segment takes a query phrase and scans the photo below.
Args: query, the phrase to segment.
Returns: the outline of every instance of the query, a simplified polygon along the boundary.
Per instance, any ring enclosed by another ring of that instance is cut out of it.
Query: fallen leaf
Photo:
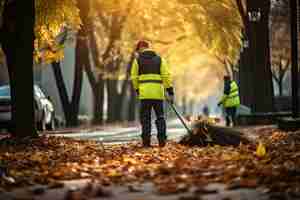
[[[266,148],[264,144],[260,141],[256,150],[256,155],[261,158],[262,156],[263,158],[266,154]]]

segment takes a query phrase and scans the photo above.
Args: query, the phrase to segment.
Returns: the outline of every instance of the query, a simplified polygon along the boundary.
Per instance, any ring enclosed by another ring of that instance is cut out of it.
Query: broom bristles
[[[210,122],[206,121],[198,121],[193,124],[192,133],[185,136],[181,139],[179,143],[183,145],[194,146],[206,146],[210,144],[210,145],[231,146],[238,146],[242,143],[245,144],[249,144],[250,140],[246,137],[245,138],[244,134],[232,128],[229,128],[217,126]]]

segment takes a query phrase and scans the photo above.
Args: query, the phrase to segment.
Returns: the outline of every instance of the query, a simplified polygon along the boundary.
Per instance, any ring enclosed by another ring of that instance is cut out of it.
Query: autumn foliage
[[[299,188],[299,158],[300,154],[299,137],[296,133],[281,132],[274,129],[267,128],[259,130],[258,144],[241,145],[237,148],[232,147],[210,146],[204,148],[183,146],[172,142],[164,148],[141,148],[141,144],[107,145],[92,141],[83,141],[57,137],[49,137],[45,136],[37,139],[31,139],[29,145],[7,139],[1,141],[0,148],[1,170],[6,169],[6,176],[11,177],[11,182],[0,178],[0,186],[5,189],[36,184],[45,184],[52,185],[62,180],[89,178],[99,181],[101,185],[109,185],[118,184],[125,185],[129,183],[141,183],[149,181],[155,184],[158,192],[165,194],[176,193],[189,190],[193,187],[201,191],[201,188],[209,183],[217,182],[226,184],[228,188],[238,188],[242,187],[251,188],[264,187],[266,192],[297,192]],[[266,149],[264,154],[257,154],[259,145]]]

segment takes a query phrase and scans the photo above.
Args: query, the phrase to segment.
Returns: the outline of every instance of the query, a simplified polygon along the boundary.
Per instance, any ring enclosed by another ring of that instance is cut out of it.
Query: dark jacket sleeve
[[[230,81],[226,81],[224,84],[224,94],[229,95],[230,93],[230,88],[231,90],[230,85],[231,82]]]

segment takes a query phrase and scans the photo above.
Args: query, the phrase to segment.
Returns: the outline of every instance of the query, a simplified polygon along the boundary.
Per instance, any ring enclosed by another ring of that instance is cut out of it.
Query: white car
[[[50,99],[50,97],[46,97],[44,93],[38,85],[34,85],[34,99],[35,117],[37,129],[41,131],[48,130],[54,130],[55,128],[55,112],[54,107]],[[10,128],[11,124],[11,104],[10,89],[9,85],[5,85],[0,87],[0,128]]]

